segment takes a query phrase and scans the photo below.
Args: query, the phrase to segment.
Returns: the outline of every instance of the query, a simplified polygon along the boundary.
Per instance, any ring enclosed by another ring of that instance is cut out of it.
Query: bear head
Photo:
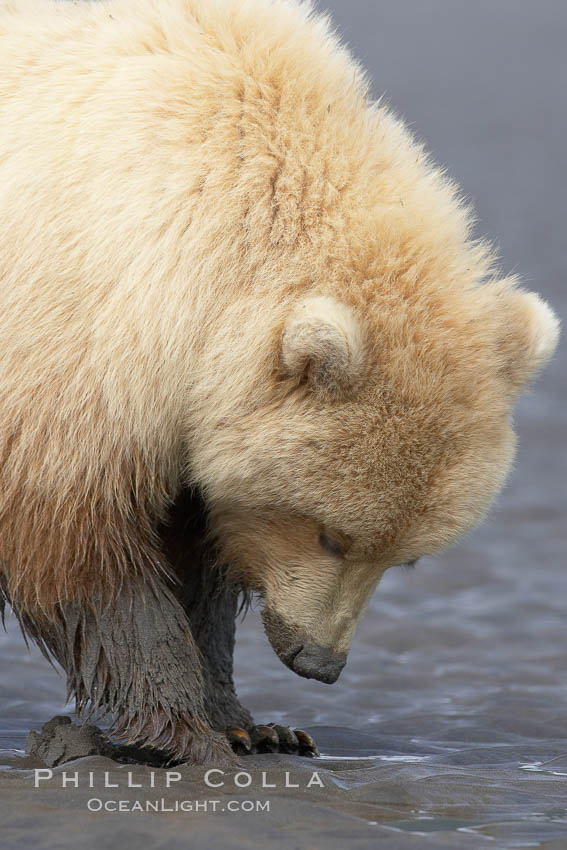
[[[275,358],[270,399],[251,408],[227,428],[219,428],[209,441],[211,525],[225,558],[244,587],[259,592],[264,602],[263,619],[270,642],[282,661],[300,675],[334,683],[344,665],[355,629],[385,569],[440,551],[478,523],[501,486],[513,460],[515,441],[509,415],[515,396],[552,355],[557,339],[559,322],[539,296],[519,289],[513,280],[481,285],[468,291],[440,293],[433,288],[363,301],[320,291],[296,300],[284,315],[275,340]]]

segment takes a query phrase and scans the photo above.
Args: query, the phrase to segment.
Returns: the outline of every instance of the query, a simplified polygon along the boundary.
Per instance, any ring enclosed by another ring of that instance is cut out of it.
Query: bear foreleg
[[[16,611],[24,631],[59,662],[67,674],[69,693],[75,695],[78,714],[112,713],[115,718],[114,732],[129,743],[165,752],[173,762],[235,764],[235,758],[225,736],[213,730],[209,725],[203,698],[203,678],[199,654],[182,607],[165,587],[155,580],[152,584],[123,588],[112,602],[98,605],[94,600],[87,606],[62,605],[50,621]]]
[[[230,573],[216,562],[215,554],[207,539],[205,506],[197,490],[188,490],[179,495],[172,509],[169,521],[161,533],[163,547],[179,581],[176,592],[191,626],[191,630],[201,656],[203,679],[203,696],[205,711],[214,729],[225,733],[234,750],[240,755],[256,752],[288,752],[312,755],[317,753],[316,745],[307,733],[274,724],[256,725],[250,713],[240,702],[237,696],[233,678],[233,662],[236,622],[240,601],[239,588],[230,582]]]

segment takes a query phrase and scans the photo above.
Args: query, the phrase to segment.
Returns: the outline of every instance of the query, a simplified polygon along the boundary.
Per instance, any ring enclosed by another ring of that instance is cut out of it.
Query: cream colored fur
[[[327,295],[307,299],[298,303],[286,322],[282,339],[282,360],[284,371],[292,377],[307,379],[313,389],[332,393],[353,390],[356,382],[361,378],[365,360],[363,335],[358,321],[347,307]]]
[[[135,571],[165,570],[155,526],[184,482],[200,484],[211,509],[213,531],[236,572],[264,594],[268,606],[327,646],[347,650],[355,625],[383,569],[447,545],[480,520],[508,471],[514,442],[507,419],[515,397],[554,352],[558,324],[550,308],[511,279],[499,280],[490,249],[470,237],[471,215],[455,188],[387,107],[369,101],[364,75],[323,19],[295,0],[135,0],[73,5],[42,0],[5,0],[0,5],[0,550],[13,599],[48,612],[60,600],[87,600],[96,588],[109,591]],[[317,539],[322,531],[345,544],[341,560],[322,551]]]

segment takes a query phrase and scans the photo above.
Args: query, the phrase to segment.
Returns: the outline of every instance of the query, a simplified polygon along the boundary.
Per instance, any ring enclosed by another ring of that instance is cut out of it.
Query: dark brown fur
[[[163,750],[173,759],[200,762],[232,763],[234,759],[222,731],[233,725],[250,727],[253,719],[237,700],[232,677],[232,661],[238,590],[228,583],[206,543],[205,510],[197,493],[184,492],[175,503],[168,520],[156,528],[155,537],[161,541],[162,557],[175,579],[167,581],[153,575],[148,582],[139,574],[122,583],[112,599],[97,597],[96,588],[88,601],[56,603],[49,615],[13,605],[24,633],[35,641],[47,655],[58,661],[67,673],[69,694],[75,697],[78,712],[84,715],[112,713],[115,732],[131,742]],[[9,585],[3,578],[3,601],[10,601]]]

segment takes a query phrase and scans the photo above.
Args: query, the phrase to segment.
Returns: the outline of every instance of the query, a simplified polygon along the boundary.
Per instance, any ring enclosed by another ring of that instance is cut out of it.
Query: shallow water
[[[567,578],[566,346],[516,412],[520,456],[507,487],[487,523],[457,548],[437,559],[423,559],[414,571],[395,570],[385,577],[360,628],[340,682],[331,687],[296,677],[276,659],[253,612],[239,627],[236,667],[240,696],[258,718],[308,727],[316,734],[323,756],[312,762],[286,756],[255,757],[246,763],[277,778],[287,769],[297,780],[318,769],[325,788],[269,791],[274,807],[269,816],[193,819],[190,828],[212,847],[243,847],[269,842],[272,846],[349,846],[478,848],[567,847],[567,666],[565,657]],[[349,41],[370,68],[379,94],[384,90],[474,197],[482,220],[479,231],[499,240],[505,269],[516,268],[564,314],[566,248],[557,223],[564,220],[560,179],[567,131],[560,68],[567,11],[563,1],[477,0],[476,4],[406,0],[391,4],[338,0],[330,4]],[[56,788],[34,791],[22,750],[26,733],[63,709],[64,682],[34,649],[29,655],[13,623],[0,635],[0,799],[5,847],[20,846],[31,828],[35,847],[72,847],[89,830],[94,846],[186,846],[180,815],[149,815],[122,831],[125,821],[86,814],[82,790],[76,794]],[[202,778],[187,768],[183,782],[195,796],[203,795]],[[103,759],[83,759],[81,770],[118,770]],[[57,831],[63,821],[69,832]]]

